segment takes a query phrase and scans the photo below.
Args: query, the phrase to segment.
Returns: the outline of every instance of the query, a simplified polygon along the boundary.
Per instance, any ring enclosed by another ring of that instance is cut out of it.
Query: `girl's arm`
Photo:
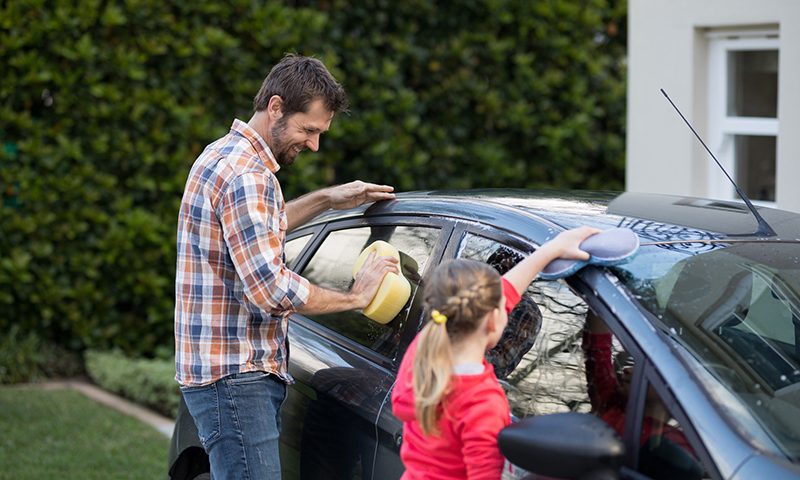
[[[553,239],[546,243],[507,272],[504,277],[516,288],[517,292],[524,292],[540,271],[552,261],[558,258],[584,260],[589,259],[589,254],[578,247],[587,237],[600,232],[600,230],[584,226],[562,232]]]

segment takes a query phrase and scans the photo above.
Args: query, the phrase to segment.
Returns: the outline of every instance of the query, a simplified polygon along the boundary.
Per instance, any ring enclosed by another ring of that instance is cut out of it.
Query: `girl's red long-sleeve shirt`
[[[402,361],[392,396],[393,413],[403,422],[403,443],[401,449],[401,458],[406,469],[403,479],[408,480],[424,479],[438,480],[461,479],[500,479],[505,459],[499,451],[497,437],[501,429],[510,423],[510,412],[506,396],[498,382],[492,366],[483,359],[483,372],[473,375],[454,375],[449,392],[441,404],[441,413],[438,424],[439,435],[424,435],[415,415],[413,384],[413,365],[417,344],[416,338],[409,347]],[[506,310],[510,312],[519,300],[520,294],[503,278],[503,287],[506,300]]]

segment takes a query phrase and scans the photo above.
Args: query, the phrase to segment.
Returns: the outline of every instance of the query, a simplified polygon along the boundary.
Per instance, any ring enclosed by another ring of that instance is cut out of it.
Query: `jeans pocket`
[[[280,382],[283,386],[283,398],[280,403],[280,407],[278,408],[282,409],[288,398],[289,394],[289,389],[288,385],[287,385],[282,382]]]
[[[220,426],[221,422],[218,390],[216,382],[210,385],[198,387],[182,387],[180,388],[189,411],[194,419],[200,441],[207,452],[210,444],[220,436]]]

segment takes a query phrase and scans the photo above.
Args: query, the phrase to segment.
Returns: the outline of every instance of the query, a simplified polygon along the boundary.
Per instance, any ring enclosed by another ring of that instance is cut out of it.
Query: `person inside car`
[[[625,414],[633,365],[622,359],[619,373],[615,367],[612,351],[612,334],[606,325],[591,309],[587,315],[581,346],[585,356],[587,386],[593,412],[611,426],[620,436],[624,436]],[[648,389],[640,441],[639,471],[655,479],[700,479],[703,475],[703,470],[682,430],[670,421],[671,416],[651,385]],[[618,359],[628,353],[623,351],[616,355]]]

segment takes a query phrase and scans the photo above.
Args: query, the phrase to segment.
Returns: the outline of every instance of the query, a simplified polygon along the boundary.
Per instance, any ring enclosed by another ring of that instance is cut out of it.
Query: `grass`
[[[0,393],[0,480],[51,479],[161,479],[166,477],[167,454],[169,441],[155,429],[134,419],[95,402],[74,390],[46,390],[24,387],[1,387]]]

